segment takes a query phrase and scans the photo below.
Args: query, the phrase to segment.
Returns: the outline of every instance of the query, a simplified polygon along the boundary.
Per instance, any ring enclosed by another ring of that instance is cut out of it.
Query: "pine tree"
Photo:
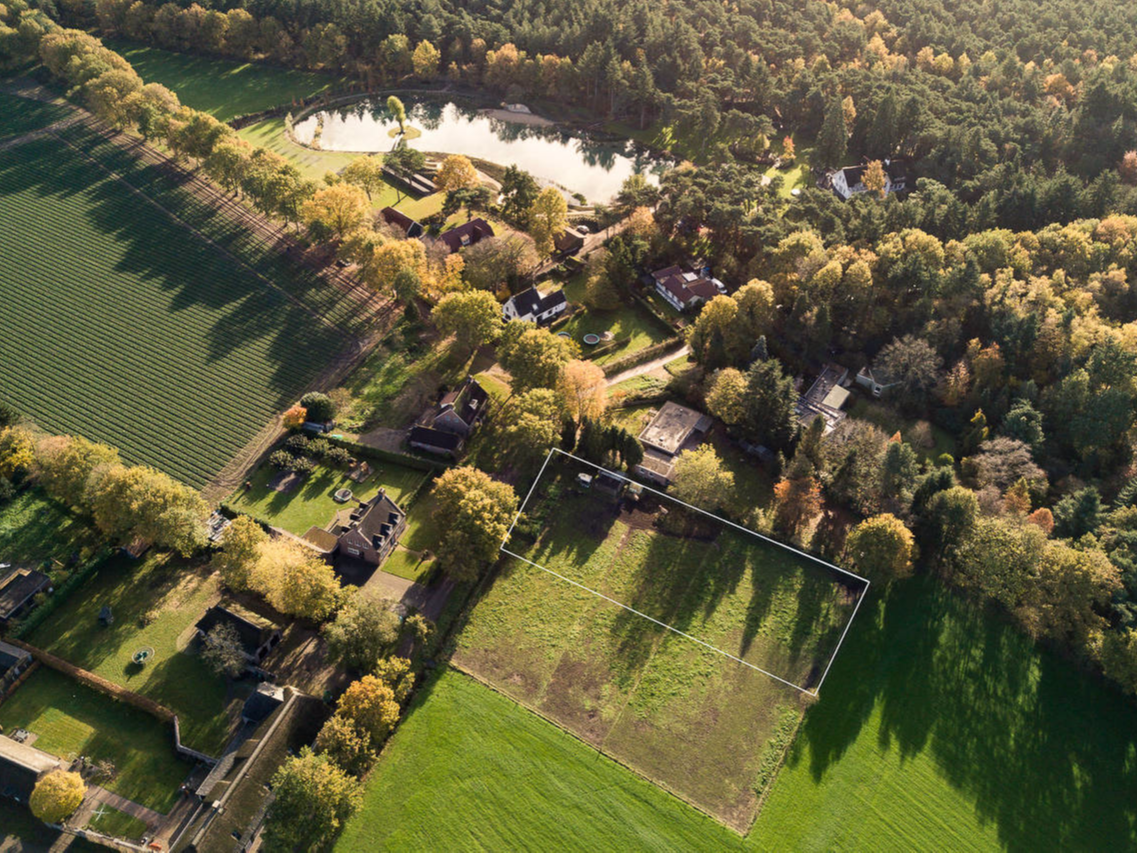
[[[847,150],[847,135],[844,110],[841,98],[834,98],[830,105],[817,140],[815,155],[818,164],[826,168],[834,168],[839,166],[846,156]]]

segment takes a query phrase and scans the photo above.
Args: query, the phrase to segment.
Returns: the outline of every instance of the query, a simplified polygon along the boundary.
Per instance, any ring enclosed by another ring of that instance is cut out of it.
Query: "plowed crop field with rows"
[[[150,464],[197,488],[206,483],[282,408],[306,390],[315,375],[349,344],[348,336],[324,324],[272,286],[194,234],[59,139],[45,138],[8,149],[0,160],[0,395],[47,430],[80,434],[118,447],[129,462]]]

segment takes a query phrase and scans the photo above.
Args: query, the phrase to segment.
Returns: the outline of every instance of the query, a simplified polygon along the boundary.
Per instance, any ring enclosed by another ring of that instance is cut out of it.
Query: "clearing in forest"
[[[721,521],[682,509],[679,503],[646,490],[637,502],[604,490],[598,479],[586,491],[577,484],[578,473],[597,474],[596,468],[555,453],[526,503],[524,518],[515,530],[497,577],[477,603],[456,641],[455,663],[739,831],[749,827],[813,691],[818,686],[865,589],[864,581]]]

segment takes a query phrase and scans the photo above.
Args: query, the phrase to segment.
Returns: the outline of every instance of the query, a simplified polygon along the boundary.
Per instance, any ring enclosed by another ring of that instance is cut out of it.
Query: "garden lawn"
[[[614,518],[614,501],[596,490],[582,494],[570,487],[576,467],[552,463],[546,471],[525,512],[540,533],[535,547],[516,536],[511,548],[528,559],[609,598],[609,602],[522,561],[508,560],[477,604],[456,641],[455,663],[562,725],[585,740],[741,831],[750,826],[764,782],[762,767],[775,760],[786,744],[778,730],[795,725],[803,707],[800,692],[645,618],[643,614],[796,684],[815,686],[850,616],[855,595],[836,582],[837,574],[796,554],[720,524],[711,539],[665,535],[647,525],[644,512]]]
[[[444,669],[426,682],[369,780],[363,806],[346,827],[335,847],[337,853],[370,853],[377,850],[678,850],[738,848],[738,837],[566,733],[467,676]]]
[[[611,331],[616,339],[629,338],[629,343],[623,347],[609,351],[594,359],[597,364],[601,365],[632,354],[647,347],[673,337],[662,325],[636,304],[622,306],[614,311],[594,312],[583,307],[582,303],[586,276],[582,273],[571,277],[564,285],[565,297],[581,309],[569,320],[555,331],[569,333],[580,347],[582,354],[586,356],[591,348],[582,342],[585,334],[601,334],[606,331]]]
[[[377,425],[395,428],[409,427],[425,409],[437,401],[441,386],[455,387],[484,361],[472,360],[453,343],[422,340],[402,326],[386,339],[348,379],[345,386],[352,395],[352,405],[340,417],[340,427],[361,432]]]
[[[306,177],[320,183],[328,172],[337,174],[358,157],[367,155],[360,153],[329,151],[319,150],[297,144],[286,136],[284,118],[270,118],[237,131],[239,136],[255,146],[263,147],[286,158]],[[372,194],[370,200],[373,208],[377,210],[389,206],[396,207],[414,219],[421,220],[439,212],[445,199],[445,193],[434,193],[417,199],[392,182],[385,179],[382,188]]]
[[[357,500],[365,501],[376,495],[381,487],[398,503],[402,504],[428,476],[426,472],[389,462],[367,459],[373,474],[362,484],[350,480],[345,471],[319,466],[293,492],[283,493],[269,488],[269,482],[280,473],[266,462],[251,476],[252,489],[239,489],[229,501],[234,510],[246,513],[301,536],[313,526],[325,527],[345,505],[336,502],[332,495],[341,488],[350,489]]]
[[[159,83],[174,91],[184,105],[209,113],[221,121],[282,105],[322,92],[338,82],[335,77],[256,63],[179,53],[118,40],[105,40],[106,45],[127,59],[146,83]]]
[[[72,111],[65,106],[27,99],[0,91],[0,138],[24,133],[45,127],[68,116]]]
[[[197,488],[209,481],[280,411],[307,389],[319,371],[346,345],[343,333],[327,325],[272,285],[288,277],[257,277],[133,194],[127,184],[113,179],[84,156],[55,139],[40,139],[9,149],[0,160],[0,222],[4,222],[0,256],[0,361],[21,367],[0,373],[0,397],[48,431],[79,434],[118,447],[127,462],[150,464]],[[138,161],[110,145],[103,153],[119,171],[138,167]],[[130,178],[158,193],[147,181],[159,175],[144,169]],[[68,138],[88,140],[90,133],[77,127]],[[164,206],[176,203],[163,195]]]
[[[117,776],[100,784],[112,791],[162,813],[168,812],[178,799],[179,787],[193,768],[175,753],[172,728],[149,715],[81,684],[54,670],[41,666],[0,707],[0,724],[6,732],[22,727],[37,735],[35,747],[65,759],[81,754],[95,761],[110,760],[116,766]]]
[[[236,713],[241,697],[227,695],[225,680],[211,671],[192,648],[193,626],[218,595],[218,580],[207,568],[153,552],[139,561],[119,556],[103,564],[92,579],[66,601],[29,635],[28,642],[168,707],[179,715],[182,737],[187,745],[211,755],[219,755],[230,737],[230,710]],[[130,660],[134,652],[147,645],[155,650],[154,661],[140,668]],[[103,605],[111,607],[115,622],[109,627],[101,627],[97,617]],[[248,691],[244,684],[238,693]]]
[[[100,817],[97,813],[88,823],[88,828],[111,836],[136,840],[146,834],[149,828],[146,823],[130,815],[107,806],[102,805],[103,813]]]
[[[88,523],[37,489],[28,489],[21,492],[9,502],[0,506],[0,562],[39,564],[55,560],[65,561],[76,552],[85,554],[98,545],[99,535]]]

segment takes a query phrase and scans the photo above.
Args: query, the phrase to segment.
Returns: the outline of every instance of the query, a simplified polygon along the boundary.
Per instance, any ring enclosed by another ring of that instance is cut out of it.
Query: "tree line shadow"
[[[868,599],[826,681],[821,701],[808,711],[790,764],[800,761],[808,745],[811,776],[817,781],[846,753],[878,706],[880,710],[879,748],[898,751],[902,761],[928,751],[948,783],[972,799],[981,822],[995,821],[1001,843],[1013,850],[1058,849],[1132,849],[1137,823],[1137,711],[1131,702],[1047,649],[1039,649],[999,614],[974,606],[929,577],[918,577]]]

